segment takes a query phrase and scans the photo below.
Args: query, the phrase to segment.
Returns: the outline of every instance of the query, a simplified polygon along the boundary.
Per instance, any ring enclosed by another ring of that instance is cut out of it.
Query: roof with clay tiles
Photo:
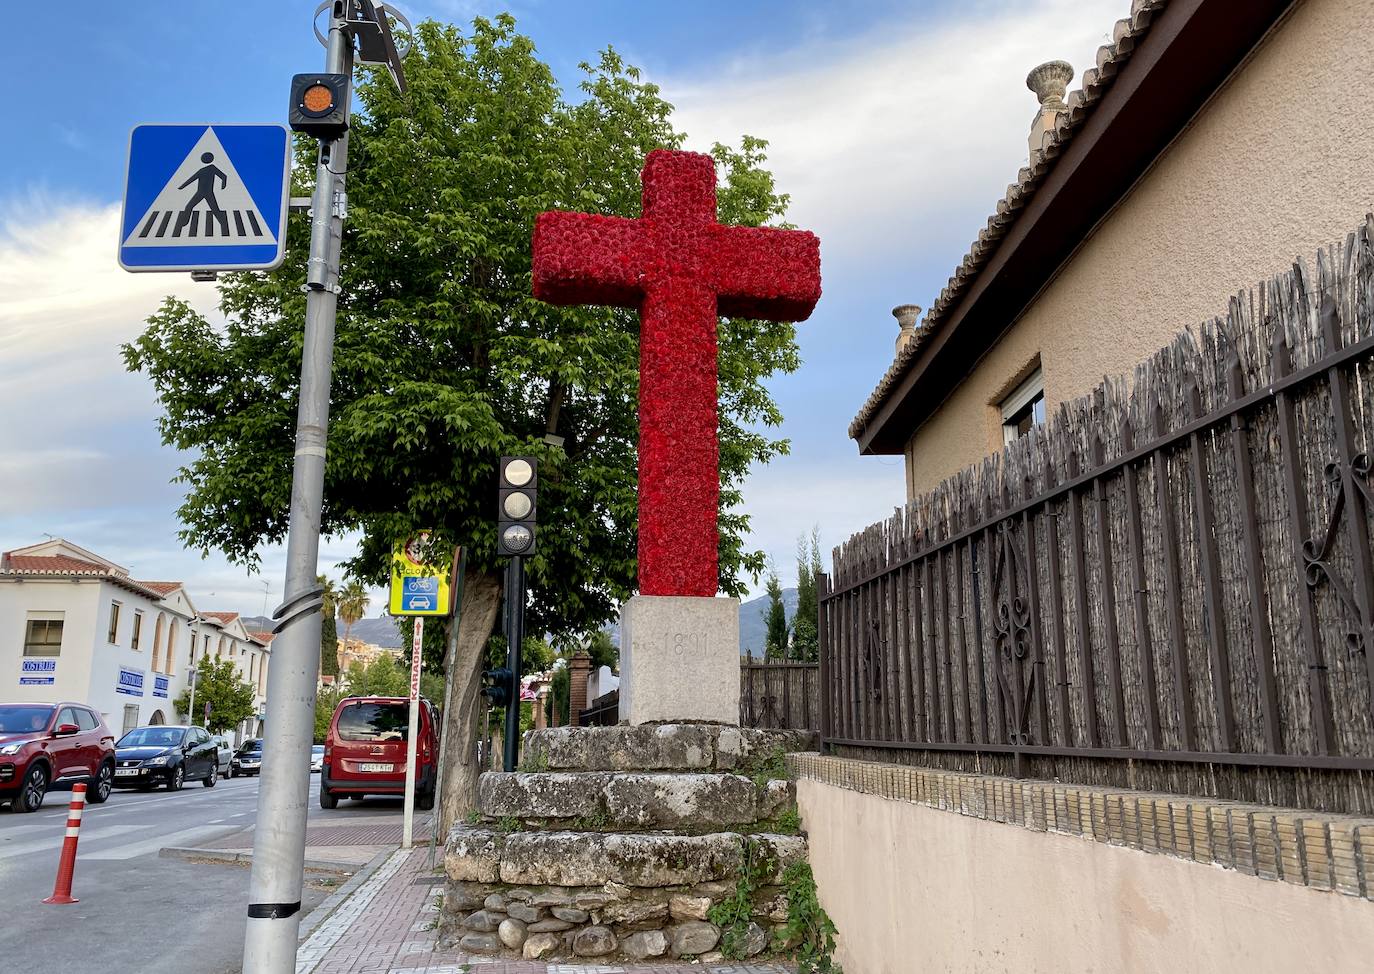
[[[65,555],[17,555],[6,553],[0,561],[0,578],[84,578],[109,581],[132,592],[157,600],[161,599],[162,593],[105,565],[91,562]]]
[[[158,592],[164,596],[184,587],[184,583],[177,581],[151,581],[141,580],[139,584]]]

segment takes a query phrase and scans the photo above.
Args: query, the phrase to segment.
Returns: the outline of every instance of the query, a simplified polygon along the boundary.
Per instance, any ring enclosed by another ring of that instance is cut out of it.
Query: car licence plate
[[[361,763],[358,768],[362,772],[391,772],[394,766],[390,763]]]
[[[139,774],[140,769],[134,768],[125,768],[123,769],[117,769],[114,774],[118,777],[131,776],[135,776]]]

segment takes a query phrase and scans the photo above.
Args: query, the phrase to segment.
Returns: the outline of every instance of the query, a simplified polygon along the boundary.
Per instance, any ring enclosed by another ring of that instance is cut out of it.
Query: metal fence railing
[[[1148,765],[1159,788],[1249,795],[1317,807],[1369,811],[1374,795],[1374,566],[1370,470],[1374,447],[1374,252],[1368,228],[1318,258],[1315,279],[1301,267],[1231,301],[1229,315],[1183,335],[1140,367],[1129,389],[1119,380],[1058,409],[1051,421],[836,549],[833,575],[820,583],[824,742],[857,753],[923,752],[957,756],[946,766],[980,766],[1047,777],[1063,772],[1063,761],[1131,763],[1131,781]]]

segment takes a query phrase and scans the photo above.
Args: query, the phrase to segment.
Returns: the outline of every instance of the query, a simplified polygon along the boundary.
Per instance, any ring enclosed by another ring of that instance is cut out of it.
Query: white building
[[[98,709],[116,734],[143,724],[174,723],[185,716],[175,714],[172,703],[186,687],[188,669],[207,651],[232,655],[245,681],[255,684],[257,713],[263,714],[270,636],[257,638],[247,633],[236,613],[199,613],[181,582],[135,581],[124,567],[60,538],[0,554],[0,700],[20,702],[78,701]],[[239,737],[260,731],[260,720],[254,719],[239,726]]]

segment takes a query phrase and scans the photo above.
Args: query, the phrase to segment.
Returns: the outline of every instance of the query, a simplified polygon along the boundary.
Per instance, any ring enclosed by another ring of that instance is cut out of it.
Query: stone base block
[[[759,784],[742,775],[727,773],[487,772],[480,778],[478,810],[490,820],[518,819],[522,822],[592,831],[625,829],[720,828],[765,821],[795,806],[795,792],[790,780],[772,780]]]
[[[598,886],[610,883],[652,888],[718,882],[734,883],[744,862],[746,836],[731,832],[688,835],[665,833],[597,833],[562,831],[517,831],[508,833],[481,826],[457,825],[451,832],[445,855],[445,869],[449,879],[461,882],[503,883],[525,885]],[[769,862],[770,872],[765,882],[780,883],[783,871],[793,863],[806,858],[806,840],[800,836],[760,834],[747,837]]]
[[[683,723],[611,727],[548,728],[525,733],[522,765],[554,771],[728,771],[745,770],[774,754],[817,750],[818,742],[814,732],[744,728],[703,724]]]
[[[740,712],[739,605],[738,599],[643,595],[631,598],[622,608],[619,704],[620,719],[632,725],[673,721],[699,721],[738,725]]]

